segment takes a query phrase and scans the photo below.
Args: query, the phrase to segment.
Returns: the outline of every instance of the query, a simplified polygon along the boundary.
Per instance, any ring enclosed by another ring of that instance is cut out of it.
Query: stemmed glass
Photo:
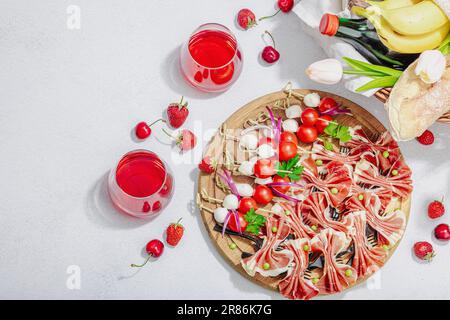
[[[211,92],[221,92],[227,90],[237,79],[241,73],[243,62],[242,52],[234,35],[228,28],[220,24],[214,23],[208,23],[201,26],[194,31],[190,38],[182,47],[180,55],[180,69],[186,80],[195,87],[202,91]]]
[[[115,168],[110,171],[108,182],[108,188],[109,194],[115,207],[121,211],[132,216],[142,218],[151,217],[162,211],[168,204],[172,198],[174,186],[173,174],[168,166],[153,152],[141,149],[132,151],[124,155],[118,163]]]

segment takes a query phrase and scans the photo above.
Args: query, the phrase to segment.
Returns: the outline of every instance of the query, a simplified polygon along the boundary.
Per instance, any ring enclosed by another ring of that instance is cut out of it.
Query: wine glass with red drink
[[[118,210],[132,216],[142,218],[154,216],[165,208],[172,198],[174,185],[173,175],[168,166],[153,152],[146,150],[134,150],[124,155],[115,168],[110,173],[108,181],[108,190],[113,203]]]
[[[197,28],[191,36],[188,42],[183,45],[180,55],[180,65],[181,71],[187,81],[200,90],[208,92],[221,92],[226,90],[236,81],[240,74],[242,69],[243,59],[242,52],[237,42],[236,38],[228,28],[220,24],[214,23],[208,23]]]

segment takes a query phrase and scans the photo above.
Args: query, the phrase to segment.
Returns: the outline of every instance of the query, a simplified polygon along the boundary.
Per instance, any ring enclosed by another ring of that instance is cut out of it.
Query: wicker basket
[[[375,97],[382,102],[385,103],[389,97],[392,88],[384,88],[375,93]],[[439,122],[448,123],[450,124],[450,111],[440,117],[437,121]]]

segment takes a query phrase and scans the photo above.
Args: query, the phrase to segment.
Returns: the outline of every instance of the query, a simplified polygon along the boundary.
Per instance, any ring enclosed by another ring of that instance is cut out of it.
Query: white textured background
[[[158,119],[167,104],[185,94],[190,102],[192,113],[185,126],[204,130],[217,127],[232,112],[256,97],[278,90],[290,79],[296,87],[325,89],[352,99],[364,106],[386,123],[386,117],[380,103],[345,92],[341,86],[321,87],[309,81],[302,72],[309,63],[325,57],[314,42],[302,33],[295,14],[280,15],[248,32],[237,31],[233,16],[244,5],[253,9],[260,16],[272,13],[274,0],[239,1],[235,0],[127,0],[43,0],[39,1],[1,0],[0,5],[0,298],[52,298],[75,299],[83,298],[168,299],[220,298],[229,299],[278,299],[281,295],[261,288],[245,279],[227,265],[211,244],[197,212],[191,211],[196,175],[194,162],[173,165],[177,187],[173,201],[163,214],[150,223],[121,216],[112,209],[105,194],[104,176],[123,153],[135,148],[149,148],[173,163],[177,159],[156,128],[153,138],[139,144],[132,139],[131,130],[138,121]],[[450,171],[449,166],[450,126],[434,125],[437,142],[428,148],[414,141],[400,144],[408,163],[412,167],[415,188],[410,222],[405,236],[396,253],[370,285],[364,284],[333,298],[346,299],[450,298],[450,245],[437,244],[431,237],[434,224],[426,216],[426,205],[431,199],[445,195],[450,198]],[[226,93],[212,96],[199,93],[184,84],[177,71],[176,60],[179,46],[198,25],[206,22],[221,22],[235,31],[245,56],[244,70],[238,82]],[[148,240],[161,236],[166,225],[181,216],[185,219],[186,235],[177,249],[168,249],[160,259],[138,272],[128,267],[130,263],[143,261],[142,250]],[[266,28],[273,33],[281,54],[280,62],[270,68],[260,64],[258,55],[264,44],[260,36]],[[418,263],[411,255],[411,246],[417,240],[432,240],[438,255],[431,264]],[[66,287],[67,269],[71,264],[81,267],[81,290],[70,290]],[[66,8],[73,4],[81,8],[81,30],[68,30]],[[450,213],[439,222],[450,222]],[[196,157],[202,152],[199,145]]]

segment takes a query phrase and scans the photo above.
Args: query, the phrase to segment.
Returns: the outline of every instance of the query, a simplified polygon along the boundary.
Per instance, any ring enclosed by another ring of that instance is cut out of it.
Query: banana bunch
[[[450,22],[448,18],[438,5],[431,0],[392,0],[378,1],[366,0],[369,6],[365,8],[356,6],[352,7],[352,11],[356,14],[365,17],[374,25],[381,40],[385,46],[394,51],[407,54],[420,53],[426,50],[433,49],[439,46],[446,37],[450,29]]]

